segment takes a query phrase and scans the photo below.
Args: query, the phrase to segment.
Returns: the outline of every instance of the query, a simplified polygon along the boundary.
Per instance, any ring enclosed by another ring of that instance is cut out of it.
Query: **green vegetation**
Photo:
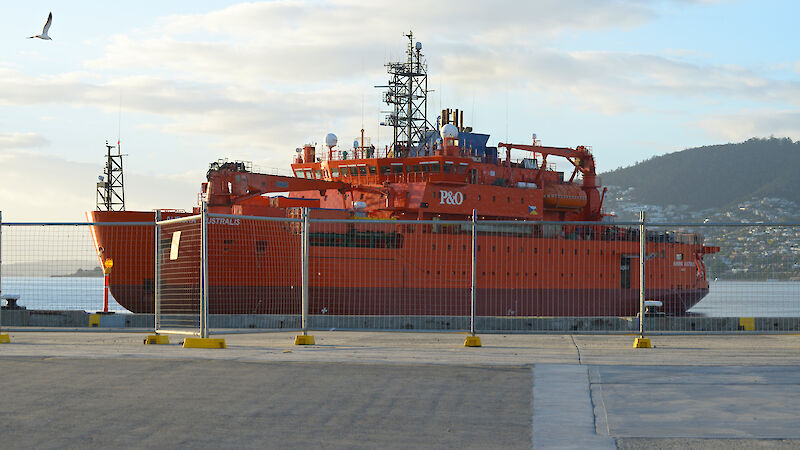
[[[741,143],[717,145],[694,148],[654,157],[632,166],[602,173],[602,184],[634,188],[630,196],[632,201],[655,205],[687,205],[690,210],[700,210],[731,207],[753,198],[773,197],[794,200],[800,190],[800,177],[796,174],[800,165],[800,142],[794,142],[788,138],[777,138],[761,139],[753,138]]]

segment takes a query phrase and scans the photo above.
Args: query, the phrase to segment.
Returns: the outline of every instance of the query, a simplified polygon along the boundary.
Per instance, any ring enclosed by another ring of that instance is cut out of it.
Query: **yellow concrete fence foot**
[[[0,344],[7,343],[11,343],[10,338],[8,334],[0,334]]]
[[[89,321],[88,326],[91,327],[99,327],[100,323],[100,315],[98,314],[89,314]]]
[[[482,346],[481,342],[480,337],[476,336],[467,336],[465,340],[464,345],[466,347],[480,347]]]
[[[225,339],[219,338],[208,338],[188,337],[184,339],[183,348],[197,348],[218,349],[222,349],[226,348]]]
[[[169,337],[166,335],[149,335],[144,339],[144,344],[148,345],[157,344],[169,344]]]
[[[635,338],[634,345],[633,343],[633,348],[652,348],[650,339],[645,337],[641,337],[639,338]]]
[[[750,331],[755,331],[755,318],[751,317],[740,317],[739,320],[739,330]]]
[[[308,335],[297,335],[296,337],[295,335],[294,345],[315,345],[315,340],[314,336]]]

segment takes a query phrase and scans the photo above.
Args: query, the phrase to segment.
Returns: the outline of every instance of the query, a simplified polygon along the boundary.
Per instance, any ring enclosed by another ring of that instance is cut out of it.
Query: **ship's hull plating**
[[[633,316],[639,313],[639,292],[632,289],[478,289],[476,293],[476,315],[517,317],[536,316]],[[470,315],[470,289],[406,288],[354,288],[314,287],[309,289],[309,314],[335,315],[432,315],[449,316]],[[300,314],[300,287],[255,287],[211,286],[209,305],[211,314]],[[664,305],[658,311],[673,315],[682,315],[709,293],[707,287],[688,290],[647,290],[647,299],[660,300]],[[140,285],[112,285],[110,289],[115,298],[124,308],[137,313],[154,313],[153,288]],[[199,312],[199,289],[192,285],[169,285],[164,288],[187,293],[179,304],[171,303],[165,309],[173,311]]]
[[[350,315],[466,315],[470,313],[471,258],[469,234],[454,232],[446,233],[388,226],[382,238],[369,237],[369,248],[347,243],[331,229],[312,237],[310,252],[309,310],[310,314]],[[632,316],[639,312],[638,259],[638,240],[577,239],[479,234],[476,312],[478,316]],[[300,314],[301,273],[299,232],[291,224],[248,220],[244,217],[209,225],[210,314]],[[110,292],[121,306],[137,314],[154,312],[155,270],[155,238],[153,226],[92,226],[93,236],[101,257],[115,260],[110,277]],[[708,293],[708,285],[687,257],[702,249],[699,244],[649,242],[646,299],[662,301],[661,313],[682,315]],[[184,227],[177,260],[169,255],[174,230],[162,229],[161,270],[162,313],[196,311],[199,307],[199,238],[191,240],[191,230]],[[153,213],[121,212],[92,212],[94,222],[153,222]]]

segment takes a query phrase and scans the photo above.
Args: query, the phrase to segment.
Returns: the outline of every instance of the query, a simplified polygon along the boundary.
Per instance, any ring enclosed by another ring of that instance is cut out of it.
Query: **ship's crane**
[[[332,189],[342,192],[351,190],[352,186],[347,183],[310,179],[303,179],[294,177],[255,173],[246,170],[243,163],[235,162],[227,162],[212,165],[207,174],[207,183],[203,183],[203,187],[209,206],[230,206],[251,198],[259,196],[266,193],[292,191],[311,191],[316,190],[322,192]]]
[[[498,143],[498,147],[506,148],[507,152],[507,160],[510,161],[510,151],[513,149],[523,150],[542,154],[542,159],[541,170],[544,171],[546,167],[546,160],[548,155],[561,156],[568,160],[575,168],[569,181],[572,181],[579,170],[583,176],[584,186],[596,187],[596,180],[595,165],[593,156],[587,147],[583,146],[579,146],[574,149],[567,147],[551,147],[536,145],[510,144],[502,143]]]
[[[533,145],[498,143],[498,147],[506,148],[507,154],[507,161],[510,161],[510,153],[512,149],[522,150],[542,154],[542,162],[536,180],[537,185],[543,188],[544,175],[547,165],[547,157],[551,155],[564,157],[575,167],[569,181],[571,183],[579,171],[583,179],[582,188],[587,198],[587,204],[583,214],[583,220],[592,220],[601,216],[601,209],[606,190],[604,187],[602,195],[597,192],[598,182],[595,167],[595,162],[590,149],[584,146],[579,146],[575,148],[563,147],[553,147],[537,145],[535,140]]]

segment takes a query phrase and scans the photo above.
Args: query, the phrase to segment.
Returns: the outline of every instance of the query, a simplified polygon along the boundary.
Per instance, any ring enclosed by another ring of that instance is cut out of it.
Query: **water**
[[[689,311],[692,313],[712,317],[800,317],[800,282],[790,281],[770,281],[762,282],[740,281],[711,281],[709,295]],[[20,295],[19,304],[29,309],[101,311],[103,306],[103,279],[96,277],[2,277],[2,295]],[[110,295],[109,302],[109,311],[126,312]]]
[[[3,276],[2,281],[2,296],[19,295],[18,304],[29,309],[56,310],[81,310],[94,312],[103,310],[103,301],[104,279],[99,277],[25,277]],[[128,311],[121,306],[109,294],[109,311],[120,312]]]
[[[692,308],[689,312],[711,317],[800,317],[800,282],[794,281],[711,281],[709,295]]]

